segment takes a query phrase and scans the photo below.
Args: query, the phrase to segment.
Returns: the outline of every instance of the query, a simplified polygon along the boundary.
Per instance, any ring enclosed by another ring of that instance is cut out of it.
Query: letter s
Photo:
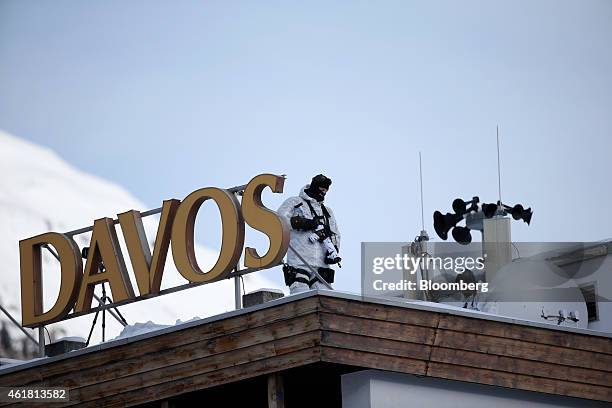
[[[246,267],[253,268],[264,268],[278,264],[282,259],[286,253],[289,245],[290,233],[290,228],[286,221],[275,212],[265,207],[262,202],[261,197],[262,192],[265,187],[269,187],[275,193],[282,193],[284,185],[284,178],[273,174],[262,174],[255,177],[249,182],[245,188],[241,205],[243,218],[249,226],[267,235],[270,243],[268,252],[263,256],[259,256],[256,249],[249,247],[245,248],[245,258],[244,263]]]

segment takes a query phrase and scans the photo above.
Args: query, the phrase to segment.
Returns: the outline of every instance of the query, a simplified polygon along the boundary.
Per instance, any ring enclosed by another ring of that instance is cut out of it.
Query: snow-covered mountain
[[[121,187],[97,177],[81,172],[68,164],[52,151],[0,131],[0,229],[0,303],[20,321],[21,317],[20,303],[19,240],[50,231],[63,232],[91,225],[94,219],[105,217],[116,218],[116,214],[132,209],[143,211],[149,209]],[[226,280],[123,306],[119,309],[129,323],[153,321],[162,324],[174,324],[177,319],[188,320],[195,316],[204,317],[234,309],[234,292],[233,281]],[[49,254],[44,254],[43,262],[45,310],[51,307],[56,298],[59,287],[59,269],[57,261]],[[87,338],[93,317],[91,313],[85,316],[50,325],[51,332]],[[186,282],[176,270],[169,252],[162,287],[172,287]],[[256,273],[244,276],[246,291],[264,287],[275,287],[275,284]],[[198,260],[203,268],[212,265],[216,259],[216,252],[202,247],[197,247]],[[147,236],[151,246],[156,234],[158,218],[148,216],[144,221]],[[107,314],[106,322],[107,326],[106,340],[117,336],[122,326]],[[80,248],[89,244],[89,233],[74,237]],[[102,339],[99,321],[92,338],[93,345]],[[124,246],[124,256],[131,274],[131,266]],[[12,337],[18,336],[18,331],[10,330]],[[118,235],[122,239],[119,226]],[[4,316],[0,316],[0,320],[6,320]],[[135,292],[137,287],[133,278]]]

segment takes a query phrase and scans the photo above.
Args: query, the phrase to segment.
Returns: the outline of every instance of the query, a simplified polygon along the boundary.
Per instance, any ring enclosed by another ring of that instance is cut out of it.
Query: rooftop
[[[58,356],[5,367],[0,372],[0,386],[61,386],[70,388],[71,403],[87,406],[134,405],[155,401],[288,370],[320,364],[346,372],[369,368],[603,401],[612,402],[612,338],[610,334],[500,317],[428,303],[365,297],[330,291],[311,291],[259,305],[133,337],[117,340]]]

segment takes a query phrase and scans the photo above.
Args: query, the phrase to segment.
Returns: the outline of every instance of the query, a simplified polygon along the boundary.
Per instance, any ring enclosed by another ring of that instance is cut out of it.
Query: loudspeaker
[[[497,210],[498,206],[497,204],[492,204],[494,203],[489,204],[485,203],[486,204],[482,204],[481,208],[485,218],[492,218],[495,214]]]
[[[443,240],[447,240],[448,236],[448,231],[456,225],[463,217],[460,215],[448,213],[445,215],[438,211],[435,211],[433,216],[434,220],[434,228],[438,236]]]
[[[472,242],[471,230],[467,227],[458,226],[454,228],[453,227],[452,235],[456,242],[463,245],[467,245]]]
[[[529,208],[525,210],[521,204],[518,204],[513,207],[512,208],[510,212],[514,220],[522,220],[529,225],[533,214],[531,208]]]
[[[467,206],[466,202],[463,200],[459,198],[458,198],[453,201],[452,205],[453,211],[457,214],[463,214],[466,212]]]
[[[479,197],[475,196],[469,201],[465,201],[459,198],[455,199],[452,204],[453,211],[458,215],[462,215],[468,212],[473,211],[477,211],[477,205],[479,201]],[[468,208],[468,204],[471,206]]]

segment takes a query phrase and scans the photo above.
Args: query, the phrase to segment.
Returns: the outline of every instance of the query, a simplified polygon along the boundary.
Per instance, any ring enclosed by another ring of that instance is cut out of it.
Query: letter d
[[[42,324],[60,320],[67,314],[74,305],[82,277],[82,262],[78,247],[72,238],[56,232],[50,232],[20,241],[19,245],[20,251],[21,281],[22,323],[23,327],[34,327]],[[61,270],[61,280],[58,298],[52,308],[48,311],[43,313],[42,265],[41,249],[46,244],[53,246],[58,253]]]

